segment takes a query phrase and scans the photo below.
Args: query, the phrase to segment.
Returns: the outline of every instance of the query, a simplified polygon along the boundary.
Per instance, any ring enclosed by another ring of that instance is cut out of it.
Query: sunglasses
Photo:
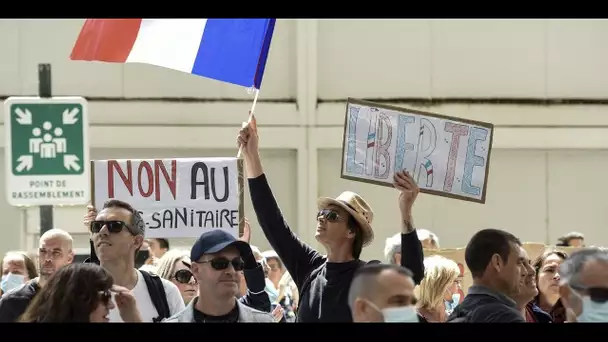
[[[110,291],[106,290],[107,291],[100,291],[98,292],[100,297],[100,299],[104,305],[106,305],[110,302],[111,296],[112,298]]]
[[[125,222],[121,221],[113,220],[111,221],[92,221],[90,224],[90,229],[92,233],[99,233],[100,230],[105,226],[106,226],[109,232],[112,233],[118,233],[122,231],[123,227],[126,227],[130,232],[130,228]]]
[[[184,269],[180,269],[182,270],[179,270],[175,273],[173,278],[179,283],[184,284],[189,284],[192,279],[193,279],[193,275],[191,271]],[[194,281],[195,285],[196,283],[196,278]]]
[[[327,221],[332,222],[336,222],[340,220],[340,215],[336,212],[329,209],[322,209],[324,210],[320,210],[317,214],[317,219],[321,218],[322,217],[326,219]]]
[[[604,303],[608,301],[608,288],[604,287],[591,287],[587,288],[574,286],[570,286],[574,289],[580,292],[586,292],[586,294],[590,297],[593,302],[600,303]]]
[[[215,258],[210,260],[197,262],[198,263],[209,263],[213,269],[218,270],[226,270],[231,263],[236,272],[237,271],[242,271],[244,268],[244,262],[240,257],[232,260],[226,259],[228,258],[218,257],[220,258]]]

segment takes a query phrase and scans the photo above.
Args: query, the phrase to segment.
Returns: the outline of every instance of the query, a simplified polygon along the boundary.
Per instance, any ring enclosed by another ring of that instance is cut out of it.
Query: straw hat
[[[347,211],[355,219],[362,229],[363,239],[363,246],[367,246],[373,241],[374,235],[371,225],[373,218],[373,213],[372,209],[366,201],[362,197],[355,193],[350,191],[345,191],[336,198],[335,199],[326,197],[318,198],[317,203],[318,209],[326,208],[332,204],[340,207]]]

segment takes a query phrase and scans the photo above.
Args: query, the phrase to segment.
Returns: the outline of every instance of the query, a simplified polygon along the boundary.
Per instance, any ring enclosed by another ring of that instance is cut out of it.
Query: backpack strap
[[[152,274],[146,271],[139,270],[142,274],[146,283],[147,288],[153,304],[157,311],[159,316],[152,320],[156,323],[162,321],[162,320],[171,316],[170,310],[164,286],[160,277]]]

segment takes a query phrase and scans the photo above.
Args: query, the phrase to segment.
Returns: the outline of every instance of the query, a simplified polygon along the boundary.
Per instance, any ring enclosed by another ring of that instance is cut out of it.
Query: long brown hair
[[[86,263],[78,263],[64,266],[50,276],[47,283],[35,297],[25,312],[20,318],[19,322],[89,322],[89,316],[97,307],[101,299],[99,295],[100,291],[108,291],[113,284],[113,278],[106,270],[96,264]]]
[[[543,252],[540,256],[535,259],[532,265],[535,270],[536,274],[536,283],[538,289],[538,282],[541,269],[542,266],[548,257],[552,255],[556,255],[563,260],[566,260],[568,256],[565,252],[555,249],[551,249]],[[534,298],[534,302],[538,305],[541,294],[539,288],[538,295]]]
[[[556,255],[563,260],[565,260],[568,258],[568,254],[564,252],[557,249],[551,249],[547,250],[538,257],[537,257],[533,263],[533,266],[536,272],[536,281],[538,292],[537,296],[533,299],[532,303],[536,304],[538,307],[540,304],[540,299],[542,295],[538,286],[539,275],[542,267],[548,257]],[[566,312],[560,299],[556,303],[550,311],[551,312],[546,312],[551,316],[553,323],[562,323],[566,321]]]

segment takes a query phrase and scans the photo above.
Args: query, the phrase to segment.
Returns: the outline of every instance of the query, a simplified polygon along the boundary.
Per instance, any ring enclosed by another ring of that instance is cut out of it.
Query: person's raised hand
[[[239,240],[243,241],[249,244],[250,243],[251,235],[251,230],[249,222],[247,218],[244,218],[244,223],[243,234],[240,238],[239,236]]]
[[[94,206],[89,204],[88,206],[87,204],[87,212],[84,216],[83,219],[83,223],[88,233],[89,231],[90,233],[90,225],[92,221],[94,221],[97,215],[97,212]]]
[[[119,311],[119,313],[124,322],[140,322],[142,321],[137,305],[136,300],[133,294],[126,288],[116,285],[112,285],[111,291],[115,293],[114,300]]]
[[[237,138],[237,146],[242,152],[245,158],[258,154],[258,142],[259,140],[258,135],[257,124],[256,119],[254,115],[250,115],[250,119],[249,122],[244,122]]]
[[[415,201],[420,191],[418,186],[415,181],[407,171],[403,170],[395,173],[394,178],[394,182],[393,184],[396,189],[400,191],[399,200],[399,206],[403,220],[411,224],[412,218],[412,208]]]

